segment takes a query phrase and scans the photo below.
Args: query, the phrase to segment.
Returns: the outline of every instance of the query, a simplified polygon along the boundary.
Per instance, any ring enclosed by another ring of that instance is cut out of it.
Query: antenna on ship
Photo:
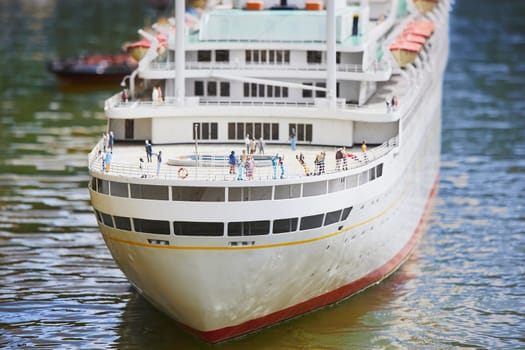
[[[184,105],[185,95],[185,49],[184,45],[185,35],[185,1],[180,1],[174,0],[175,4],[175,17],[176,39],[175,41],[176,45],[175,59],[176,63],[175,80],[175,100],[177,104],[181,106]]]
[[[328,91],[328,105],[330,110],[335,110],[336,106],[336,58],[336,32],[335,9],[335,1],[329,0],[325,2],[327,14],[326,13],[327,57],[327,80],[326,84]]]

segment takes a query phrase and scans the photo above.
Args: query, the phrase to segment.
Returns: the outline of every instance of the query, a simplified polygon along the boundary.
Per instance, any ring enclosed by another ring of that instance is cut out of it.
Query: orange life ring
[[[184,179],[188,176],[188,172],[186,168],[181,167],[181,168],[178,169],[178,176],[183,179]]]

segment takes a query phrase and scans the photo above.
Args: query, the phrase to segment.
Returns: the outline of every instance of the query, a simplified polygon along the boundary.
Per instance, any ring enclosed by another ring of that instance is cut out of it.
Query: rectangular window
[[[172,189],[172,197],[173,201],[191,201],[214,202],[225,202],[225,191],[223,187],[177,187],[173,186]]]
[[[326,214],[325,218],[324,223],[325,226],[339,222],[341,215],[342,210],[336,210],[338,211],[333,211]]]
[[[218,62],[229,62],[229,51],[227,50],[216,50],[215,53],[215,61]]]
[[[305,141],[312,142],[313,138],[313,128],[312,124],[306,124],[305,127]]]
[[[89,187],[94,191],[96,191],[96,189],[97,185],[96,187],[97,178],[93,177],[90,177],[89,183]]]
[[[312,95],[313,90],[305,89],[303,89],[302,92],[302,97],[305,98],[309,98],[313,97],[313,93]],[[306,83],[306,82],[302,84],[305,85],[312,86],[312,83]]]
[[[251,88],[250,95],[252,97],[257,97],[257,84],[253,83],[252,83],[250,87]]]
[[[341,221],[345,221],[348,217],[350,213],[351,212],[353,207],[348,207],[344,209],[342,214]]]
[[[103,224],[110,227],[114,227],[111,215],[101,212],[100,212],[102,219]]]
[[[382,176],[383,168],[383,163],[382,163],[377,166],[376,175],[378,178]]]
[[[228,236],[240,236],[261,235],[265,235],[269,233],[270,221],[250,221],[248,222],[230,222],[228,225]]]
[[[135,231],[147,233],[160,234],[170,235],[170,226],[169,221],[143,219],[133,218],[133,220]]]
[[[273,97],[273,86],[267,85],[267,97]]]
[[[251,138],[253,138],[253,123],[246,123],[245,126],[245,133]]]
[[[231,140],[235,140],[236,138],[236,127],[235,129],[236,124],[234,123],[228,123],[228,139]]]
[[[229,97],[230,95],[230,83],[228,82],[220,82],[220,96],[223,97]]]
[[[246,82],[243,85],[243,91],[244,97],[249,97],[250,95],[250,84]]]
[[[287,98],[288,96],[288,87],[283,87],[282,90],[282,96],[283,98]]]
[[[296,130],[297,132],[297,140],[300,141],[304,141],[305,137],[304,135],[305,127],[304,129],[304,124],[297,124]]]
[[[305,183],[303,185],[303,195],[304,197],[322,195],[326,193],[326,181],[319,181],[321,182]]]
[[[258,87],[258,96],[261,97],[265,97],[265,86],[263,84],[259,84]]]
[[[209,123],[202,123],[201,132],[201,138],[204,140],[208,140],[209,138]]]
[[[375,179],[376,178],[375,171],[375,167],[371,168],[369,170],[369,181],[371,181]]]
[[[341,62],[341,52],[336,52],[336,64],[340,64]]]
[[[316,97],[319,98],[325,98],[326,96],[326,91],[316,91]],[[322,82],[317,82],[319,83],[314,84],[318,87],[322,88],[326,88],[326,83]]]
[[[216,140],[218,139],[218,123],[210,123],[211,129],[211,133],[210,138]]]
[[[262,136],[261,133],[261,127],[262,127],[261,123],[255,123],[254,126],[254,137],[257,141]]]
[[[200,139],[200,123],[193,123],[193,139]]]
[[[316,214],[318,215],[314,215],[301,218],[300,229],[301,230],[305,230],[317,228],[322,226],[323,222],[324,214]]]
[[[345,178],[337,178],[328,181],[328,192],[331,193],[341,191],[345,189]]]
[[[163,200],[168,200],[168,186],[156,185],[130,184],[130,190],[132,198],[142,199]]]
[[[353,175],[346,177],[346,187],[347,189],[355,187],[357,187],[358,183],[357,175]]]
[[[126,217],[116,216],[114,216],[115,225],[117,229],[131,231],[131,222],[130,218]]]
[[[204,96],[204,82],[202,81],[195,81],[194,84],[194,92],[195,96]]]
[[[263,126],[263,139],[268,140],[270,139],[270,123],[264,123]]]
[[[208,81],[207,84],[207,96],[217,96],[217,82],[215,81]]]
[[[245,136],[244,129],[244,123],[237,123],[237,139],[240,140],[244,140]]]
[[[99,179],[97,177],[97,186],[98,192],[104,194],[109,195],[109,182],[105,180]]]
[[[274,96],[277,97],[281,97],[281,87],[279,86],[275,86],[274,89]]]
[[[223,236],[224,232],[224,223],[220,222],[191,222],[175,221],[173,223],[174,233],[175,235],[198,236]]]
[[[297,230],[298,222],[298,218],[286,218],[288,219],[283,219],[275,220],[273,223],[273,233],[279,233],[294,232]]]
[[[127,198],[128,196],[128,184],[119,182],[111,181],[110,185],[111,191],[111,195],[114,196],[123,197]]]
[[[286,199],[297,198],[301,196],[301,185],[299,184],[292,184],[290,185],[283,185],[275,186],[275,199],[277,200],[282,199]]]
[[[251,63],[252,59],[251,58],[251,52],[250,50],[246,50],[245,53],[245,62],[247,63]]]
[[[261,61],[260,59],[261,63],[266,63],[267,59],[267,51],[265,50],[261,50],[260,54],[261,56],[260,55]]]
[[[257,50],[253,50],[252,53],[252,58],[254,63],[259,63],[259,51]]]
[[[290,52],[291,51],[287,50],[285,51],[284,52],[284,62],[286,63],[290,63]]]
[[[270,50],[269,53],[269,61],[270,63],[274,63],[275,61],[275,52],[274,50]]]
[[[210,50],[199,50],[197,53],[197,61],[200,62],[211,62],[211,59],[212,55]]]
[[[322,52],[320,51],[307,51],[307,63],[312,64],[320,64],[322,61]]]
[[[271,139],[274,140],[279,140],[279,124],[277,123],[272,123],[272,134]]]

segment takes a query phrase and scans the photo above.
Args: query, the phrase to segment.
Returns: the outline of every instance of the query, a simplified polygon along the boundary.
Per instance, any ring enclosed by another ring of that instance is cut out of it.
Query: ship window
[[[236,127],[235,123],[228,123],[228,139],[232,140],[236,139]]]
[[[294,184],[290,185],[283,185],[275,186],[275,198],[276,200],[283,199],[287,199],[296,198],[300,197],[301,193],[301,185],[299,184]]]
[[[230,83],[228,82],[220,82],[220,96],[223,97],[229,97],[230,95]]]
[[[317,228],[322,226],[323,222],[324,214],[316,214],[318,215],[314,215],[301,218],[300,226],[300,230],[304,230]]]
[[[319,98],[325,98],[326,96],[326,91],[316,91],[316,97]],[[318,83],[316,83],[315,86],[322,88],[326,88],[326,83],[322,82]]]
[[[261,60],[260,59],[261,63],[266,63],[267,59],[267,51],[265,50],[261,50],[260,56]]]
[[[285,50],[284,53],[284,63],[290,63],[290,52],[289,50]]]
[[[250,95],[250,84],[248,83],[244,83],[243,86],[244,97],[249,97]]]
[[[202,81],[195,81],[194,84],[194,95],[197,96],[204,96],[204,82]]]
[[[342,214],[341,221],[345,221],[348,217],[353,208],[354,207],[348,207],[344,209]]]
[[[279,124],[277,123],[272,123],[272,134],[271,139],[274,140],[278,140],[279,138]]]
[[[290,123],[289,126],[289,134],[291,134],[292,129],[295,128],[296,130],[297,141],[304,141],[311,142],[312,140],[312,128],[313,130],[312,124],[300,124]]]
[[[237,123],[237,139],[242,140],[245,138],[244,127],[244,123]]]
[[[357,175],[352,175],[347,177],[346,178],[346,187],[347,189],[355,187],[357,187],[358,182],[357,179]]]
[[[245,61],[246,63],[250,63],[251,61],[251,52],[250,50],[246,50],[245,53]]]
[[[130,184],[131,196],[133,198],[141,199],[164,200],[168,200],[168,186],[152,185]]]
[[[113,222],[111,215],[101,212],[100,211],[102,221],[104,225],[111,227],[114,227]]]
[[[201,132],[201,139],[205,140],[209,139],[209,123],[202,123]]]
[[[257,141],[261,136],[261,130],[262,124],[260,123],[254,123],[254,137]]]
[[[110,185],[111,191],[111,195],[113,196],[124,197],[128,197],[128,184],[126,183],[116,182],[112,181]]]
[[[368,182],[368,170],[365,170],[359,174],[359,185],[362,185]]]
[[[273,50],[269,50],[269,61],[270,63],[274,63],[275,61],[275,51]]]
[[[288,96],[288,87],[283,87],[282,90],[282,96],[283,98],[287,98]]]
[[[382,176],[383,168],[383,163],[382,163],[378,165],[377,168],[376,174],[378,178]]]
[[[304,183],[303,186],[303,195],[304,197],[321,195],[326,193],[326,181],[320,181],[322,182]]]
[[[229,62],[229,51],[227,50],[216,50],[215,53],[215,61],[218,62]]]
[[[328,193],[337,192],[345,189],[345,178],[337,178],[328,181]]]
[[[189,222],[178,221],[173,222],[174,232],[175,235],[198,236],[224,236],[224,224],[221,222]]]
[[[341,215],[342,210],[338,210],[336,211],[328,212],[325,217],[324,226],[339,222]]]
[[[295,218],[290,218],[284,219],[274,220],[273,225],[273,233],[278,233],[295,232],[297,229],[298,223],[298,219],[297,217]]]
[[[263,139],[267,139],[266,140],[270,139],[270,123],[264,123],[263,126]]]
[[[94,209],[95,213],[95,214],[97,221],[101,223],[102,222],[102,218],[100,212],[98,210]]]
[[[99,179],[97,179],[97,186],[98,192],[104,194],[108,194],[109,196],[109,182],[105,180]]]
[[[208,81],[207,84],[207,96],[217,96],[217,82],[213,81]]]
[[[115,216],[114,215],[115,227],[119,229],[131,231],[131,222],[130,218],[127,217]]]
[[[218,139],[218,123],[210,123],[210,139]]]
[[[336,52],[336,64],[340,64],[341,62],[341,52]]]
[[[247,222],[232,222],[228,223],[228,236],[238,236],[259,235],[264,235],[269,233],[270,221],[249,221]]]
[[[322,52],[320,51],[307,51],[307,63],[314,64],[320,64],[322,61]]]
[[[274,96],[277,97],[281,97],[281,87],[277,86],[275,86],[274,89]]]
[[[253,123],[246,123],[245,126],[245,133],[251,137],[249,138],[253,138]]]
[[[266,200],[271,200],[272,187],[266,186],[264,187],[229,187],[229,201],[247,201]]]
[[[96,191],[96,186],[97,178],[93,177],[90,177],[89,183],[89,187],[94,191]]]
[[[200,62],[211,62],[211,56],[212,58],[211,51],[209,50],[199,50],[197,53],[197,61]]]
[[[309,98],[313,97],[312,90],[308,89],[303,89],[302,92],[302,97],[305,98]],[[310,83],[304,82],[303,85],[313,86],[312,85],[312,83]]]
[[[261,97],[265,97],[265,86],[262,84],[258,84],[258,96]]]
[[[159,234],[163,234],[170,235],[170,226],[169,221],[159,220],[155,220],[143,219],[133,218],[133,220],[135,231],[147,233]]]
[[[373,167],[369,169],[369,181],[371,181],[375,179],[376,178],[375,171],[375,167]]]
[[[194,140],[196,136],[199,139],[207,140],[212,139],[218,139],[218,123],[197,123],[199,122],[192,124],[194,125],[193,132],[193,138]]]
[[[177,187],[173,186],[172,189],[172,197],[173,201],[192,201],[215,202],[221,202],[225,201],[225,192],[223,187]]]

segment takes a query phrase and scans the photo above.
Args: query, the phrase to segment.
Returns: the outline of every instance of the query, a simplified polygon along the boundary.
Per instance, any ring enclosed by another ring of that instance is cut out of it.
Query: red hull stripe
[[[350,296],[385,278],[402,264],[418,241],[420,236],[434,196],[437,194],[439,176],[435,181],[433,188],[426,203],[423,215],[421,217],[417,227],[406,245],[395,256],[382,266],[363,277],[339,288],[319,296],[287,308],[275,312],[271,314],[236,325],[211,331],[201,331],[182,325],[185,329],[199,337],[204,339],[209,342],[219,342],[245,334],[271,325],[276,323],[314,310],[341,300]]]

